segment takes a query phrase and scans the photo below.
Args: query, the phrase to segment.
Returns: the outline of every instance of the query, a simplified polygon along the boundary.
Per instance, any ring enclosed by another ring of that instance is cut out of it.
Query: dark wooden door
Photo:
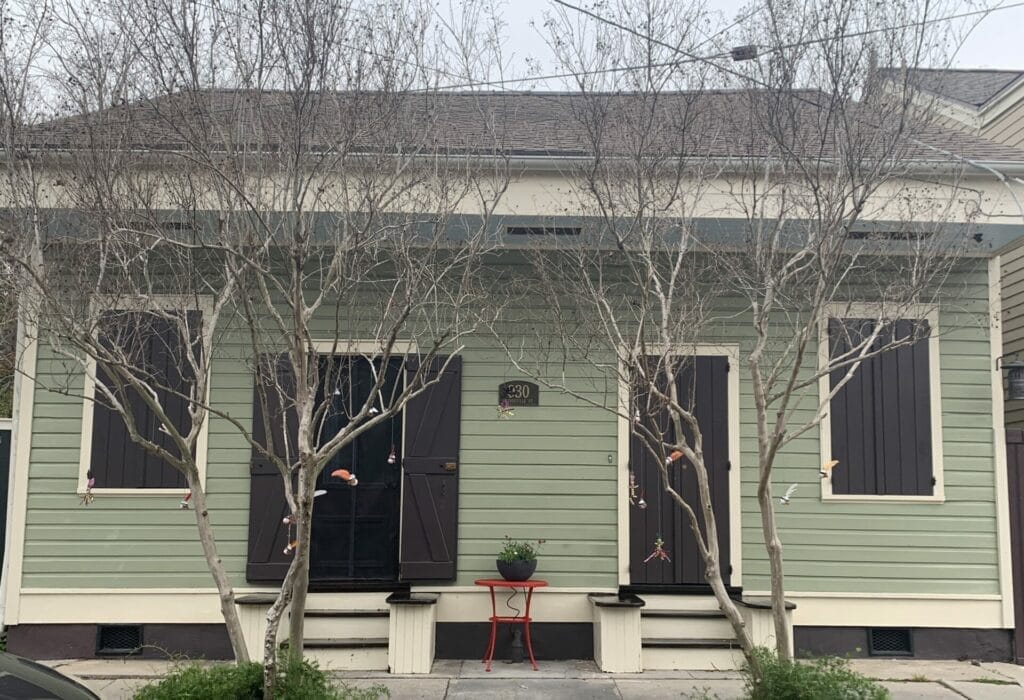
[[[632,585],[687,586],[706,586],[705,570],[687,515],[664,490],[656,459],[637,436],[630,436],[630,466],[639,493],[647,504],[646,508],[630,504],[630,580]],[[720,547],[720,562],[726,586],[730,583],[729,489],[728,380],[728,359],[720,356],[699,356],[686,360],[678,370],[679,394],[682,403],[693,406],[702,435]],[[692,466],[682,458],[669,467],[670,483],[698,513],[697,483]],[[670,559],[649,558],[659,537],[664,541],[663,547]],[[658,418],[666,435],[672,435],[669,418],[666,413]]]
[[[1007,452],[1008,486],[1011,527],[1011,554],[1015,619],[1014,656],[1016,663],[1024,665],[1024,430],[1006,430]]]
[[[315,581],[397,580],[400,510],[402,418],[398,416],[361,434],[333,458],[320,474],[317,487],[327,492],[315,499],[311,544],[311,579]],[[374,383],[374,373],[365,357],[321,358],[321,375],[326,413],[320,438],[324,443],[348,424],[350,416],[361,408],[369,396]],[[390,361],[386,371],[386,380],[374,404],[389,403],[398,382],[402,381],[400,359]],[[339,477],[331,477],[331,472],[342,467],[358,477],[355,488]],[[374,369],[381,370],[379,361]]]

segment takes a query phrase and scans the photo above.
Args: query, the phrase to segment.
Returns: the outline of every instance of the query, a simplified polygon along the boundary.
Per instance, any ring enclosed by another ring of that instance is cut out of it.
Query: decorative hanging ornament
[[[285,548],[284,547],[283,553],[286,555],[292,554],[298,546],[298,540],[291,540]]]
[[[638,407],[635,411],[633,418],[634,423],[639,424],[641,421],[641,415],[639,410]]]
[[[80,497],[80,504],[86,506],[90,505],[95,499],[92,490],[95,485],[95,479],[91,471],[87,471],[87,479],[85,491]]]
[[[332,393],[333,396],[340,396],[342,393],[340,389],[336,387]]]
[[[670,453],[666,459],[666,466],[670,465],[670,464],[678,459],[683,456],[683,451],[675,450]]]
[[[637,505],[641,510],[646,509],[648,505],[643,496],[643,494],[641,491],[641,495],[637,503]]]
[[[839,463],[839,460],[833,459],[823,465],[819,472],[823,478],[830,478],[833,470]]]
[[[794,483],[788,487],[784,495],[779,498],[781,505],[788,505],[790,502],[798,487],[798,484]]]
[[[512,407],[507,399],[502,399],[499,403],[497,410],[498,418],[503,420],[507,420],[515,416],[514,407]]]
[[[357,485],[358,481],[355,475],[351,473],[347,469],[341,468],[331,472],[331,476],[341,478],[347,482],[349,486],[353,487]]]
[[[192,492],[190,490],[186,490],[185,494],[182,500],[180,501],[179,506],[182,509],[190,509],[190,501],[192,496]]]
[[[659,536],[656,537],[654,544],[654,549],[650,555],[644,560],[645,565],[653,559],[657,559],[669,562],[672,562],[668,554],[664,549],[664,540]]]
[[[388,455],[387,460],[387,464],[392,465],[396,464],[397,460],[397,456],[396,451],[394,446],[392,446]]]
[[[369,410],[368,412],[370,416],[376,415],[380,412],[379,409],[374,406],[372,406]]]
[[[635,474],[631,469],[629,475],[629,500],[631,504],[636,504],[638,499],[637,492],[638,488],[637,486]]]

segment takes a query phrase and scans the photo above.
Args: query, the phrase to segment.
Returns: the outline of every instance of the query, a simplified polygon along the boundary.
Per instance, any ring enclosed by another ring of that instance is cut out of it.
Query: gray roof
[[[967,69],[913,69],[908,72],[908,79],[915,86],[939,96],[980,110],[1024,76],[1024,71],[1015,70]],[[903,74],[901,69],[883,69],[881,72],[888,77],[892,77]]]
[[[711,91],[658,94],[651,119],[642,96],[628,93],[600,94],[520,92],[466,93],[319,93],[300,102],[295,93],[213,90],[198,93],[178,94],[41,124],[30,135],[29,148],[68,150],[104,147],[170,152],[202,141],[215,149],[270,152],[295,146],[297,110],[304,110],[301,125],[302,149],[313,152],[333,151],[375,153],[408,151],[560,157],[593,155],[596,132],[602,155],[622,155],[659,147],[667,156],[729,158],[769,157],[779,149],[766,132],[774,127],[795,135],[793,148],[811,156],[851,155],[833,121],[822,117],[830,96],[808,90],[781,96],[762,91]],[[899,156],[932,161],[948,159],[938,149],[976,160],[1024,162],[1024,151],[931,124],[917,128]],[[872,125],[878,117],[869,114],[850,122],[857,131],[856,149],[888,148],[886,132]],[[785,115],[778,123],[770,124],[763,117],[768,114]],[[769,103],[780,100],[793,109],[773,109]],[[856,115],[861,108],[855,104],[846,113]]]

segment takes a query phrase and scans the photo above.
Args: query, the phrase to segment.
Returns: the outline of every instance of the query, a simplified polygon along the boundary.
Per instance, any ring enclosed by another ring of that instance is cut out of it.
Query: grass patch
[[[824,698],[831,700],[883,700],[890,697],[887,690],[875,682],[853,671],[846,660],[833,657],[826,657],[808,661],[796,662],[779,660],[774,653],[764,649],[759,649],[755,652],[763,670],[763,678],[757,683],[747,671],[747,691],[751,700],[820,700]]]
[[[162,680],[142,687],[135,696],[136,700],[262,700],[262,664],[254,663],[206,665],[189,663],[177,666],[173,672]],[[389,696],[388,689],[379,685],[366,688],[356,688],[333,682],[328,675],[313,662],[305,660],[300,663],[287,664],[283,659],[275,695],[280,700],[374,700]]]

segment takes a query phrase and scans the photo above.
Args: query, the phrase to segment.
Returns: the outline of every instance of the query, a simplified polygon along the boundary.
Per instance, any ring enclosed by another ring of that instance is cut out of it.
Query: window
[[[936,476],[940,472],[941,450],[941,425],[939,421],[938,358],[934,319],[921,318],[887,321],[868,351],[873,352],[900,340],[912,341],[864,359],[852,377],[833,398],[822,431],[824,460],[835,459],[840,461],[826,482],[826,495],[855,497],[888,496],[934,499],[940,497]],[[830,318],[828,325],[828,350],[833,358],[856,348],[875,331],[878,321],[873,318]],[[833,390],[846,374],[846,368],[839,368],[826,379],[828,389]]]
[[[162,314],[139,311],[113,311],[102,314],[100,324],[100,343],[117,350],[117,359],[132,368],[132,374],[148,376],[147,384],[155,390],[158,402],[178,430],[186,431],[189,425],[188,402],[181,394],[188,395],[193,381],[192,368],[182,353],[180,325],[177,321]],[[110,406],[101,389],[92,385],[86,389],[86,396],[96,399],[86,403],[86,412],[91,411],[91,425],[83,426],[83,457],[87,456],[86,470],[95,480],[95,489],[185,489],[185,477],[165,461],[147,452],[131,438],[123,416]],[[177,448],[139,392],[119,380],[112,367],[98,364],[95,373],[96,381],[111,389],[122,405],[130,408],[138,432],[174,455]],[[203,316],[197,309],[183,312],[191,338],[197,343]]]

